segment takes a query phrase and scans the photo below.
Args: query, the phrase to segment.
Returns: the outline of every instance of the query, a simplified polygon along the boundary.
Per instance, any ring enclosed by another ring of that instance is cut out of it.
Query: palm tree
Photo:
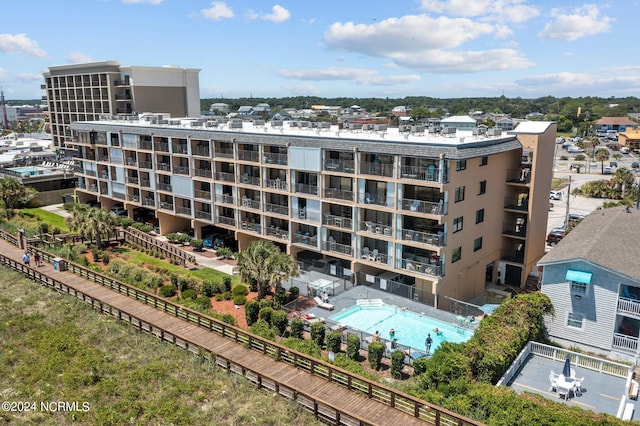
[[[28,204],[31,200],[37,196],[38,192],[33,188],[24,186],[16,178],[0,178],[0,198],[7,209],[12,209],[16,207]]]
[[[257,286],[259,300],[265,297],[273,286],[280,288],[282,282],[292,277],[299,275],[298,266],[291,256],[281,252],[280,249],[271,242],[266,240],[260,240],[250,243],[246,250],[240,252],[237,257],[238,261],[238,272],[242,280],[248,284],[255,283]]]
[[[635,177],[634,173],[630,170],[623,167],[616,170],[612,177],[611,182],[613,189],[621,194],[621,198],[625,198],[626,191],[631,188],[635,182]]]
[[[609,160],[610,156],[609,151],[606,149],[599,149],[595,152],[594,156],[595,160],[600,161],[601,163],[601,173],[604,174],[604,162],[608,160]]]
[[[72,211],[70,216],[65,220],[70,229],[78,232],[82,237],[91,241],[95,240],[98,247],[102,247],[102,239],[114,233],[117,226],[116,218],[100,208],[92,208],[78,203]]]

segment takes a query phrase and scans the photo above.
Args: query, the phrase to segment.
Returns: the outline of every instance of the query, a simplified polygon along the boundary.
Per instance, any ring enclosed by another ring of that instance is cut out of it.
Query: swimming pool
[[[24,176],[29,176],[44,175],[51,174],[51,171],[49,170],[34,166],[29,166],[27,167],[19,167],[9,168],[9,170],[13,171],[20,174]]]
[[[390,341],[389,332],[393,327],[398,344],[409,347],[424,352],[427,335],[431,334],[432,341],[431,352],[433,352],[445,341],[456,343],[464,343],[473,335],[473,331],[456,325],[448,323],[420,314],[385,304],[364,304],[356,305],[329,318],[331,320],[355,329],[371,334],[379,331],[382,339]],[[437,327],[439,333],[434,332]]]

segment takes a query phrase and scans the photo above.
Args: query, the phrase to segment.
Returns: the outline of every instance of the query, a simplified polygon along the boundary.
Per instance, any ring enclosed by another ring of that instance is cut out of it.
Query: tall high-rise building
[[[43,74],[46,83],[41,87],[46,90],[46,95],[42,97],[47,101],[49,112],[49,122],[55,148],[64,148],[71,137],[70,123],[77,121],[98,121],[101,115],[133,115],[145,112],[166,113],[176,116],[200,117],[199,69],[186,69],[175,67],[158,67],[122,66],[118,61],[102,61],[49,67],[48,71]]]

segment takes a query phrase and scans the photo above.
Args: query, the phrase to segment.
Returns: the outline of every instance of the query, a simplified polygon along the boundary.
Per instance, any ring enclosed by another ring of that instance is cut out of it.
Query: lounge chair
[[[373,251],[369,254],[368,259],[368,260],[373,261],[378,261],[379,250],[377,249],[373,249]]]
[[[557,389],[557,376],[556,378],[552,371],[551,374],[549,376],[550,385],[549,392],[555,392]]]
[[[334,308],[334,305],[327,302],[321,301],[323,300],[319,297],[317,296],[313,298],[315,299],[314,300],[318,306],[324,309],[331,310],[335,309]]]
[[[557,391],[560,398],[564,398],[567,402],[570,398],[570,392],[573,390],[570,388],[561,386],[557,386]]]

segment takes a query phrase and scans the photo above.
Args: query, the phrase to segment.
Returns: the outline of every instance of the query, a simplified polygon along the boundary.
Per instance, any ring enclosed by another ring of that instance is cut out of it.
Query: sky
[[[236,0],[214,1],[188,0],[15,0],[2,2],[0,34],[0,82],[6,99],[41,99],[42,74],[50,66],[115,59],[125,66],[173,66],[200,69],[200,98],[279,97],[309,96],[367,98],[402,98],[406,96],[429,96],[438,98],[570,96],[626,97],[640,95],[640,59],[637,33],[640,20],[640,0],[573,1],[525,0],[276,0]]]

